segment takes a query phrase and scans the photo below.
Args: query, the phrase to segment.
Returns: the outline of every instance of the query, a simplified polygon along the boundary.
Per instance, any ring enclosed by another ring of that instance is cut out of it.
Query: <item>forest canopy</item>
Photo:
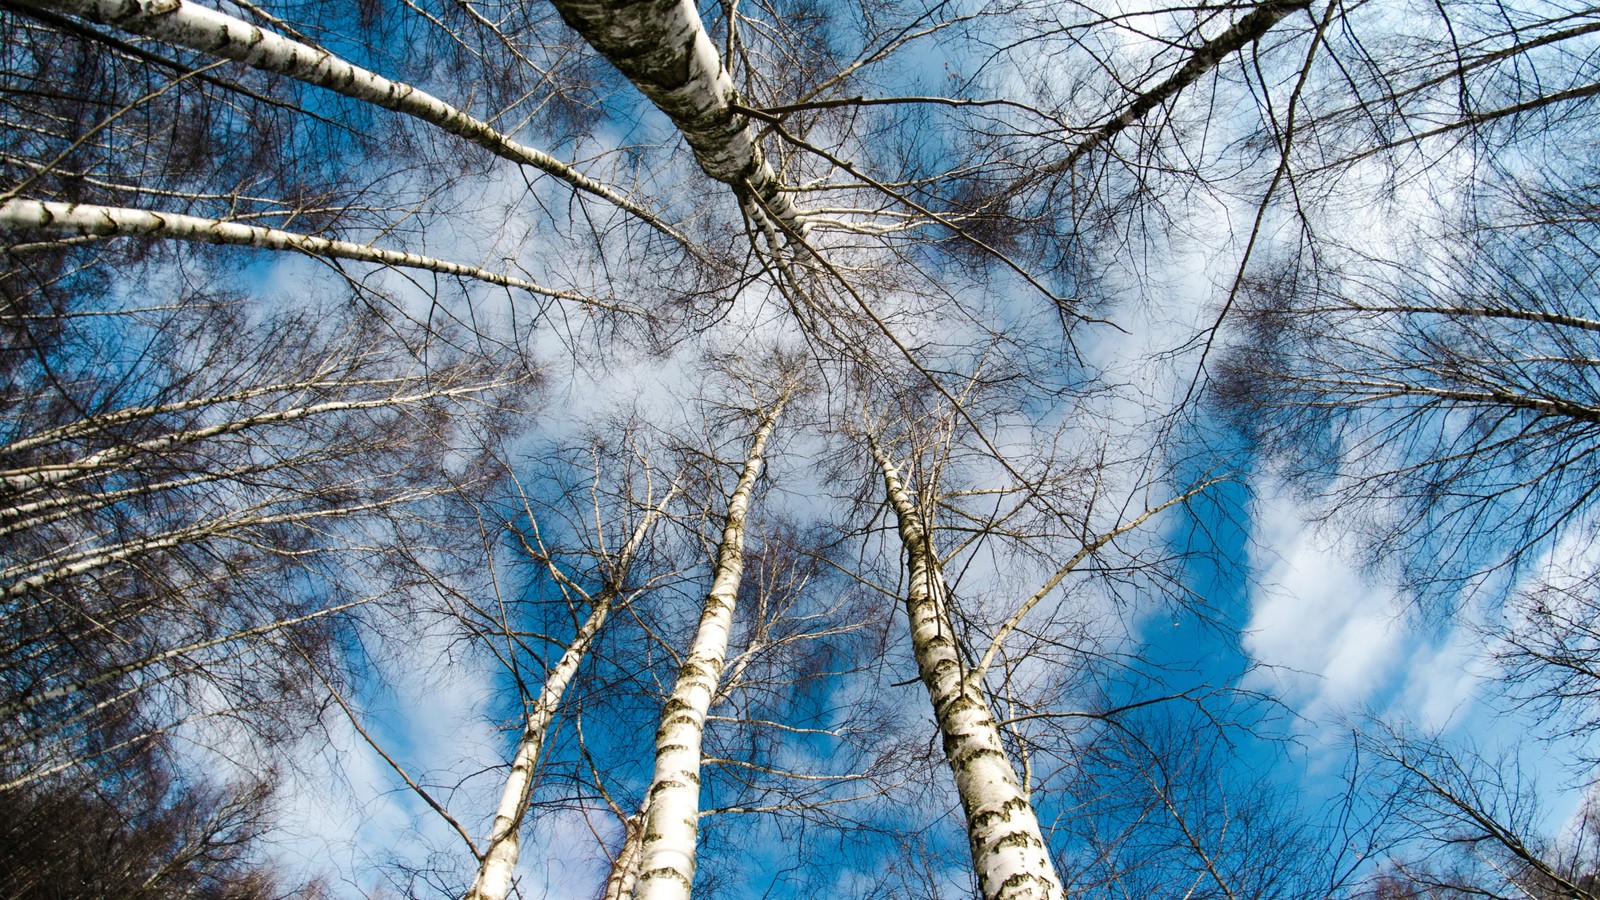
[[[1283,0],[1188,4],[1086,0],[540,0],[0,0],[0,821],[0,896],[841,898],[1600,898],[1593,742],[1600,718],[1600,562],[1594,499],[1600,479],[1599,7],[1541,0]]]

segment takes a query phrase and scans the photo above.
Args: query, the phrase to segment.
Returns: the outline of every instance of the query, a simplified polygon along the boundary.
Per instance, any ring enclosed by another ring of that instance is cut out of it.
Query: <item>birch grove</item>
[[[1547,0],[1379,4],[1291,0],[1212,4],[798,0],[392,0],[9,0],[0,8],[0,823],[0,886],[4,895],[407,896],[1054,898],[1169,894],[1195,900],[1473,895],[1590,898],[1597,865],[1588,818],[1561,831],[1530,812],[1553,789],[1519,784],[1435,714],[1447,690],[1402,683],[1400,655],[1460,666],[1482,690],[1457,703],[1515,758],[1539,735],[1576,792],[1592,792],[1596,636],[1594,293],[1596,10]],[[1384,589],[1395,633],[1371,637]],[[1339,572],[1334,602],[1306,573]]]

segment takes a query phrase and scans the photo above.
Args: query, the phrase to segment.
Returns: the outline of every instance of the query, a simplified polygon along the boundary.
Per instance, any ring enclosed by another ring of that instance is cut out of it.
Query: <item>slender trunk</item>
[[[0,486],[18,493],[61,482],[82,474],[105,468],[142,453],[154,453],[262,426],[286,423],[330,412],[354,411],[417,403],[434,399],[469,396],[501,385],[483,384],[469,387],[360,401],[335,401],[263,413],[207,427],[171,433],[136,443],[114,446],[66,463],[50,463],[0,470]]]
[[[408,252],[373,247],[352,242],[312,236],[284,230],[175,213],[105,206],[12,198],[0,205],[0,225],[22,230],[60,234],[113,236],[143,236],[203,243],[244,246],[269,250],[298,252],[317,257],[354,260],[466,278],[595,307],[621,311],[618,307],[576,293],[546,288],[534,282],[477,267]]]
[[[1222,60],[1262,37],[1277,23],[1294,11],[1308,9],[1309,0],[1266,0],[1221,34],[1194,49],[1189,59],[1173,74],[1159,84],[1137,95],[1124,110],[1075,146],[1066,157],[1040,168],[1035,178],[1069,171],[1089,152],[1101,146],[1141,119],[1152,110],[1171,99],[1219,64]]]
[[[418,491],[363,504],[274,515],[257,515],[201,522],[191,526],[102,547],[21,563],[0,571],[0,583],[11,582],[0,589],[0,601],[10,601],[60,581],[112,566],[143,553],[151,553],[216,539],[234,538],[250,542],[248,535],[241,534],[249,529],[286,524],[294,524],[350,515],[387,506],[396,506],[425,498],[431,494]]]
[[[706,718],[725,664],[737,595],[742,577],[746,517],[768,438],[791,392],[785,390],[765,415],[756,432],[735,489],[728,502],[722,540],[717,553],[714,575],[691,651],[681,667],[673,690],[664,707],[662,723],[656,734],[656,766],[648,798],[635,898],[639,900],[686,900],[690,895],[694,874],[699,812],[701,749]]]
[[[475,880],[465,895],[465,900],[505,900],[520,853],[520,831],[531,797],[534,770],[547,732],[566,689],[620,594],[633,559],[649,532],[677,491],[674,485],[660,503],[645,514],[618,554],[615,565],[599,595],[595,599],[591,613],[548,676],[539,696],[529,711]]]
[[[367,603],[369,600],[359,600],[321,610],[305,615],[233,632],[224,636],[194,643],[160,652],[136,661],[117,666],[80,681],[57,686],[24,696],[16,701],[0,704],[0,717],[8,718],[47,701],[61,699],[177,657],[186,657],[193,653],[220,645],[286,629]]]
[[[683,244],[685,239],[650,211],[540,150],[521,144],[486,123],[413,86],[391,80],[339,58],[322,49],[298,42],[218,11],[183,0],[19,0],[26,7],[71,13],[89,20],[244,63],[248,66],[282,75],[425,121],[474,143],[507,160],[534,167],[629,212]]]
[[[522,736],[518,744],[475,881],[465,895],[466,900],[505,900],[520,852],[520,828],[531,798],[534,771],[548,727],[558,707],[562,695],[596,635],[608,616],[615,593],[607,591],[596,603],[590,615],[547,678],[540,695],[529,711]]]
[[[984,900],[1059,900],[1065,896],[1031,804],[1005,752],[996,721],[981,690],[964,677],[962,660],[954,636],[942,567],[918,508],[888,456],[874,442],[871,449],[883,476],[889,501],[895,513],[909,568],[906,603],[915,658],[930,699],[966,818],[973,864]]]
[[[739,196],[750,198],[792,232],[803,234],[807,228],[803,216],[779,188],[779,180],[760,147],[748,117],[734,109],[738,94],[691,0],[551,0],[563,19],[620,71],[675,124],[690,145],[705,174],[732,187]]]
[[[608,877],[602,900],[632,900],[638,877],[642,855],[645,817],[648,811],[648,795],[640,812],[626,819],[624,841]]]
[[[319,389],[340,389],[355,385],[366,386],[415,383],[415,378],[350,381],[320,379],[256,387],[225,394],[191,398],[163,404],[137,407],[124,407],[100,413],[86,414],[70,423],[40,430],[1,446],[0,453],[12,455],[50,445],[63,443],[78,436],[104,431],[140,420],[175,414],[207,407],[240,402],[275,393],[284,394],[303,393]]]
[[[104,509],[134,499],[211,483],[237,480],[282,469],[285,465],[309,461],[311,456],[299,456],[289,460],[277,461],[142,485],[124,490],[96,492],[83,490],[58,493],[45,499],[25,503],[12,507],[0,507],[0,539],[56,522]]]

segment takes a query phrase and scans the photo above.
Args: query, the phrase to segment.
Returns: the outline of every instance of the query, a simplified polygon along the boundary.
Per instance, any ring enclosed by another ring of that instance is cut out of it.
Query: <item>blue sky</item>
[[[904,633],[902,557],[861,432],[876,431],[917,488],[943,489],[939,534],[965,652],[977,656],[1011,613],[1077,546],[1210,477],[1220,481],[1097,554],[1025,618],[989,679],[990,700],[1075,892],[1214,894],[1223,869],[1256,896],[1316,895],[1323,878],[1369,865],[1338,832],[1353,730],[1426,736],[1515,757],[1540,778],[1541,832],[1559,837],[1588,789],[1574,744],[1542,741],[1552,726],[1498,694],[1497,632],[1517,615],[1507,599],[1558,563],[1584,569],[1589,521],[1580,465],[1551,496],[1579,504],[1567,529],[1538,538],[1518,566],[1479,579],[1532,489],[1483,506],[1491,534],[1451,529],[1448,514],[1419,515],[1386,547],[1377,526],[1408,523],[1399,500],[1361,491],[1364,466],[1405,471],[1420,449],[1543,426],[1545,412],[1490,427],[1453,407],[1422,421],[1416,443],[1361,443],[1406,423],[1404,405],[1358,407],[1328,438],[1321,481],[1291,478],[1316,444],[1256,447],[1218,412],[1211,375],[1273,343],[1241,326],[1299,261],[1359,299],[1452,299],[1477,284],[1447,257],[1489,260],[1451,229],[1491,207],[1478,192],[1517,186],[1524,146],[1480,169],[1470,143],[1398,157],[1362,154],[1372,136],[1347,95],[1372,89],[1354,64],[1416,56],[1424,85],[1394,103],[1425,125],[1452,114],[1423,51],[1446,46],[1432,17],[1355,7],[1327,33],[1303,10],[1066,176],[1048,169],[1070,144],[1181,66],[1189,43],[1219,34],[1231,14],[1141,5],[879,5],[847,10],[824,2],[755,9],[747,37],[761,65],[734,71],[749,103],[794,101],[820,75],[933,20],[949,25],[846,78],[837,96],[953,93],[953,102],[796,113],[785,125],[898,189],[889,199],[822,157],[765,138],[800,202],[818,209],[814,256],[750,230],[730,191],[704,178],[670,124],[541,7],[500,10],[527,52],[455,18],[460,44],[415,9],[393,6],[375,28],[349,9],[311,12],[328,48],[473,109],[490,95],[512,105],[497,119],[679,222],[692,253],[609,208],[410,121],[369,144],[333,128],[297,131],[285,171],[262,175],[263,191],[327,186],[345,237],[481,264],[655,312],[649,325],[567,304],[543,312],[516,292],[262,252],[206,247],[169,259],[172,284],[215,282],[273,310],[340,301],[434,329],[414,352],[420,369],[474,348],[540,375],[539,394],[491,445],[498,457],[471,504],[417,503],[417,519],[441,530],[414,550],[439,578],[394,589],[393,605],[356,618],[343,653],[352,708],[372,739],[475,840],[486,832],[525,704],[586,613],[520,545],[532,530],[517,487],[570,578],[593,589],[638,512],[645,476],[688,483],[633,574],[639,592],[615,613],[568,694],[543,761],[520,868],[523,896],[589,897],[649,784],[655,728],[700,611],[725,502],[757,407],[771,395],[774,348],[806,360],[815,382],[781,424],[759,489],[728,690],[713,709],[703,803],[748,808],[706,819],[702,879],[728,897],[961,895],[970,879],[959,806]],[[457,890],[473,868],[460,837],[331,706],[286,754],[275,847],[303,871],[329,873],[343,893]],[[1592,369],[1593,344],[1506,329],[1474,345],[1450,323],[1410,336],[1350,314],[1328,326],[1356,378],[1418,346],[1510,348],[1506,368],[1539,388],[1543,372]],[[246,733],[190,731],[198,769],[249,771],[272,760]],[[307,87],[297,111],[376,131],[393,116]],[[1589,78],[1586,30],[1535,60],[1571,80]],[[1558,282],[1587,244],[1582,212],[1575,237],[1520,274]],[[470,75],[486,59],[526,75],[528,91],[482,89]],[[270,205],[220,194],[188,198],[195,212],[229,217]],[[183,194],[151,176],[110,198],[155,204]],[[965,215],[1003,260],[954,241],[949,218]],[[1484,48],[1510,40],[1478,6],[1462,5]],[[1531,2],[1517,13],[1557,24],[1594,15]],[[386,575],[351,564],[348,590],[384,592]],[[1286,148],[1290,116],[1304,113],[1322,129]],[[122,280],[116,297],[163,292],[162,279]],[[336,534],[349,546],[381,547],[394,533]],[[447,473],[474,458],[464,445],[439,464]],[[1594,285],[1575,274],[1563,310]],[[110,160],[97,176],[147,177]],[[1308,288],[1294,302],[1343,300]]]

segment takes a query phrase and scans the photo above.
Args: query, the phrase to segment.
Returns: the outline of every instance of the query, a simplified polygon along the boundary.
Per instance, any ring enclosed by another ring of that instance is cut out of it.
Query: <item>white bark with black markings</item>
[[[695,872],[700,795],[701,748],[708,709],[717,692],[727,655],[737,596],[743,573],[746,518],[768,439],[791,393],[786,389],[765,413],[757,429],[736,486],[729,499],[713,577],[693,645],[681,668],[674,688],[664,707],[662,722],[656,734],[656,763],[645,814],[643,843],[634,897],[638,900],[688,900]]]
[[[954,634],[942,568],[919,509],[887,454],[874,443],[871,449],[882,474],[908,562],[907,607],[914,653],[921,679],[927,690],[965,815],[974,867],[984,900],[1062,900],[1064,894],[1033,809],[1002,744],[999,727],[979,686],[967,678]]]
[[[634,215],[682,243],[686,239],[648,209],[542,151],[519,142],[477,118],[410,84],[395,81],[341,59],[322,49],[286,37],[221,12],[182,0],[17,0],[25,6],[53,12],[64,12],[156,39],[241,62],[251,67],[282,75],[422,120],[459,136],[507,160],[534,167]]]
[[[806,220],[779,188],[779,179],[757,141],[749,117],[735,110],[740,97],[691,0],[650,0],[624,3],[617,0],[551,0],[563,19],[623,74],[672,121],[690,145],[701,168],[709,177],[728,185],[797,235],[806,233]]]
[[[317,257],[360,261],[466,278],[595,307],[621,311],[617,307],[575,293],[547,288],[528,280],[468,265],[418,254],[253,225],[175,213],[88,204],[75,204],[12,198],[0,205],[0,227],[30,232],[106,237],[139,236],[212,244],[242,246],[275,251],[291,251]]]

